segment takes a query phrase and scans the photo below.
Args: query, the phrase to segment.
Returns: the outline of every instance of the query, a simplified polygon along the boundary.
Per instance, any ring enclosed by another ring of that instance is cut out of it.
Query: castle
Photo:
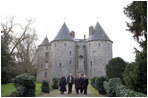
[[[49,81],[53,78],[59,78],[63,75],[68,76],[70,72],[71,73],[75,76],[77,74],[85,73],[86,75],[89,79],[96,76],[100,76],[105,75],[105,67],[112,58],[112,43],[113,43],[109,38],[99,23],[97,21],[95,28],[92,26],[89,27],[89,37],[86,39],[84,34],[84,39],[75,39],[75,32],[73,31],[70,32],[66,24],[64,23],[55,38],[50,43],[48,40],[47,35],[45,38],[42,43],[38,46],[37,55],[37,81],[42,82],[40,81],[45,80]]]

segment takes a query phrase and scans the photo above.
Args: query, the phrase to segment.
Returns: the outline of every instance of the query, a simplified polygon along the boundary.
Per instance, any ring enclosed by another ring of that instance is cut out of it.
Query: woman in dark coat
[[[62,76],[61,80],[60,78],[60,83],[59,83],[61,94],[64,94],[64,91],[66,91],[66,80],[65,76]]]
[[[80,87],[81,87],[79,75],[77,74],[75,78],[75,86],[76,94],[79,94]]]

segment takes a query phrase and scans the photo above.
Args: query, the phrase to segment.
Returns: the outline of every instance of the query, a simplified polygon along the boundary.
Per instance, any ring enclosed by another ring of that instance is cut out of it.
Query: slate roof
[[[95,28],[93,32],[93,34],[88,37],[87,41],[96,40],[111,40],[109,38],[99,23],[97,21]]]
[[[49,45],[49,41],[47,37],[48,36],[46,36],[40,45]]]
[[[58,40],[73,40],[74,42],[74,39],[71,35],[69,30],[66,24],[64,23],[56,36],[53,41]]]

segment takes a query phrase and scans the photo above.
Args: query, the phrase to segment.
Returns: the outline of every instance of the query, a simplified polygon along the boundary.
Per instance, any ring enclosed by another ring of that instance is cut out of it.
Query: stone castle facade
[[[89,37],[86,39],[84,34],[84,39],[75,39],[75,33],[74,31],[70,32],[66,24],[64,23],[53,41],[49,42],[47,36],[46,37],[43,41],[38,47],[37,54],[37,81],[42,82],[40,81],[45,80],[49,81],[53,78],[59,78],[63,75],[68,76],[69,73],[71,73],[75,76],[77,74],[85,73],[88,78],[91,78],[95,76],[100,76],[105,75],[105,70],[106,63],[107,65],[110,59],[111,61],[112,55],[112,43],[113,43],[109,38],[99,23],[97,21],[95,28],[92,26],[89,27]]]

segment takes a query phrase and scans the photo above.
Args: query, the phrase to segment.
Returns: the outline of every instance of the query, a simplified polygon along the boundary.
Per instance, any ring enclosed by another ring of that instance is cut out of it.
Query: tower
[[[71,34],[66,24],[64,23],[58,33],[55,38],[51,43],[51,47],[52,59],[51,57],[52,63],[52,77],[56,77],[58,78],[62,76],[60,75],[64,75],[66,76],[71,72],[74,76],[75,74],[75,52],[76,42],[74,38],[73,37],[74,33],[73,32],[71,36]]]
[[[105,75],[106,69],[105,70],[106,66],[106,63],[107,65],[110,59],[111,61],[112,55],[112,43],[113,43],[109,38],[99,23],[97,21],[95,28],[93,29],[92,25],[89,29],[89,36],[86,42],[87,52],[87,61],[88,73],[88,77],[91,78],[96,76],[100,76]]]
[[[50,74],[51,72],[51,56],[50,52],[51,54],[50,49],[50,44],[48,40],[47,36],[46,36],[43,41],[38,47],[37,53],[38,51],[37,56],[37,81],[42,82],[44,80],[48,80],[48,82],[51,78]]]

